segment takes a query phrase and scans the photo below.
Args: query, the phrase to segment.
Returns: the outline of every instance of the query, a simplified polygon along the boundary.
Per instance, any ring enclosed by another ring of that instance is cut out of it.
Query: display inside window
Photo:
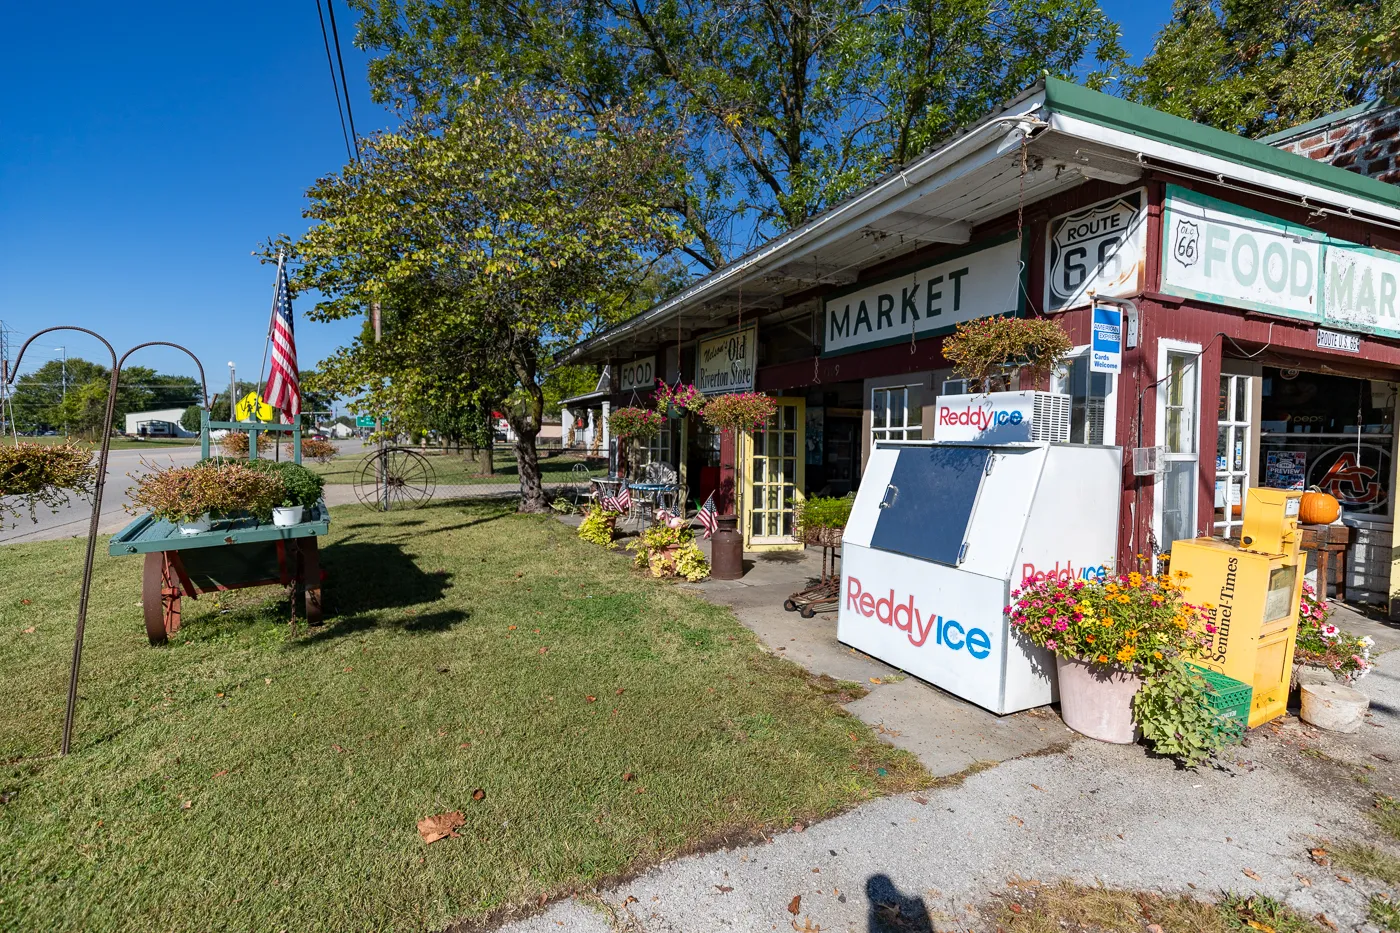
[[[873,440],[922,440],[922,412],[917,395],[917,386],[898,386],[872,390],[872,402],[871,419]]]
[[[1057,380],[1056,390],[1071,396],[1071,418],[1070,443],[1100,445],[1104,443],[1106,419],[1109,415],[1107,408],[1107,398],[1111,390],[1112,375],[1090,371],[1087,355],[1082,355],[1066,361],[1064,370]]]

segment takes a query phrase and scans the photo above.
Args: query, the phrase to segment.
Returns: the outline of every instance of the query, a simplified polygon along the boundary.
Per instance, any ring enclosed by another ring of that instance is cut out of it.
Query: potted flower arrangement
[[[1295,665],[1324,668],[1347,684],[1367,676],[1371,668],[1370,650],[1374,643],[1370,636],[1357,636],[1341,629],[1328,621],[1333,611],[1325,596],[1320,595],[1310,582],[1304,581],[1300,605],[1299,620],[1294,659]]]
[[[796,508],[795,531],[797,537],[806,544],[834,548],[840,547],[843,531],[849,519],[854,502],[854,498],[814,497],[806,500]]]
[[[304,438],[301,443],[301,451],[303,458],[311,458],[322,464],[327,464],[338,455],[338,450],[332,441]],[[295,451],[293,444],[289,444],[285,448],[288,456],[293,456]]]
[[[270,520],[273,509],[286,497],[281,477],[239,462],[204,462],[188,467],[174,467],[139,476],[130,494],[129,511],[147,510],[156,518],[178,525],[181,534],[194,534],[209,530],[213,521],[246,512],[260,521]]]
[[[219,441],[220,446],[227,455],[234,457],[242,457],[246,458],[249,452],[249,435],[246,431],[229,429]],[[259,431],[258,436],[257,448],[260,453],[272,450],[275,440],[271,432]]]
[[[1140,732],[1159,753],[1176,756],[1194,766],[1214,754],[1228,739],[1230,731],[1210,703],[1207,683],[1185,663],[1203,652],[1204,633],[1213,633],[1213,625],[1203,622],[1199,608],[1185,603],[1179,582],[1168,575],[1134,573],[1094,580],[1043,579],[1027,582],[1012,594],[1012,603],[1007,609],[1014,632],[1035,646],[1050,651],[1056,659],[1062,715],[1067,725],[1083,734],[1108,742],[1131,743]]]
[[[671,417],[683,416],[689,413],[701,413],[705,404],[705,396],[692,384],[679,383],[673,387],[658,379],[655,395],[655,403],[657,411],[664,416]]]
[[[702,413],[703,418],[715,431],[736,433],[742,431],[751,431],[762,426],[777,412],[777,401],[771,397],[762,393],[744,392],[716,396],[705,403]]]
[[[91,451],[75,444],[53,444],[20,443],[0,446],[0,516],[18,514],[19,506],[27,507],[30,517],[36,520],[35,509],[41,505],[56,509],[67,503],[67,492],[90,496],[95,488],[97,473]]]
[[[1058,322],[1044,318],[1022,318],[997,316],[970,321],[957,325],[955,333],[944,339],[942,351],[958,375],[968,380],[983,393],[1009,389],[1012,374],[1019,370],[1033,383],[1045,379],[1072,349],[1072,342]]]
[[[609,417],[609,428],[613,437],[617,439],[619,455],[618,473],[626,476],[627,454],[628,446],[634,442],[650,440],[659,434],[664,418],[656,410],[632,406],[614,409]]]
[[[634,565],[639,568],[648,568],[654,577],[681,577],[694,583],[709,576],[709,564],[694,540],[693,531],[687,527],[676,528],[664,523],[659,523],[646,529],[638,540],[629,544],[627,549],[635,551]]]
[[[617,545],[614,539],[616,523],[620,515],[619,512],[605,509],[595,504],[584,513],[584,518],[577,531],[578,537],[583,540],[610,549],[615,549]]]
[[[324,477],[294,462],[265,460],[247,461],[221,457],[201,461],[201,465],[210,466],[243,465],[250,469],[277,477],[282,484],[282,495],[271,511],[272,523],[278,527],[289,527],[302,521],[306,510],[315,508],[322,498],[325,482]]]

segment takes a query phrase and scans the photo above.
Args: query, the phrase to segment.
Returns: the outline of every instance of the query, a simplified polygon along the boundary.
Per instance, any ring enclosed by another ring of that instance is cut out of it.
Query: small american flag
[[[619,490],[618,494],[613,501],[616,505],[619,512],[626,512],[630,510],[632,502],[630,491],[625,484]]]
[[[265,396],[267,404],[281,409],[284,422],[290,423],[292,419],[300,414],[301,402],[298,379],[297,357],[293,332],[293,319],[284,257],[279,253],[276,287],[271,325],[272,359]]]
[[[713,493],[711,493],[705,502],[698,510],[697,517],[704,529],[704,537],[709,539],[718,528],[717,513],[713,499]]]

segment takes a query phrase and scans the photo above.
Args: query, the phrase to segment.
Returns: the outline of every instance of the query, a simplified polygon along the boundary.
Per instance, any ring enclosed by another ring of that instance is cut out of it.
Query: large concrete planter
[[[1133,722],[1132,699],[1143,684],[1141,678],[1112,667],[1092,666],[1084,662],[1056,656],[1062,718],[1068,727],[1084,735],[1102,741],[1119,744],[1131,744],[1141,737]]]

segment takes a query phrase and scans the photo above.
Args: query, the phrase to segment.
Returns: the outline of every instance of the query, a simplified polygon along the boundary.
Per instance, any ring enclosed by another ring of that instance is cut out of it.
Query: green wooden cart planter
[[[323,573],[320,568],[318,540],[329,533],[329,514],[323,499],[296,526],[280,527],[248,517],[217,521],[209,531],[183,535],[176,525],[144,514],[111,538],[108,549],[111,556],[144,555],[142,603],[147,634],[151,645],[162,645],[181,625],[181,598],[197,599],[199,594],[266,585],[293,586],[293,612],[301,602],[305,619],[313,625],[321,620]],[[247,422],[211,422],[206,411],[202,420],[202,455],[209,456],[210,428],[250,432],[249,459],[257,459],[256,434],[262,431],[291,433],[295,462],[300,462],[300,426]]]

